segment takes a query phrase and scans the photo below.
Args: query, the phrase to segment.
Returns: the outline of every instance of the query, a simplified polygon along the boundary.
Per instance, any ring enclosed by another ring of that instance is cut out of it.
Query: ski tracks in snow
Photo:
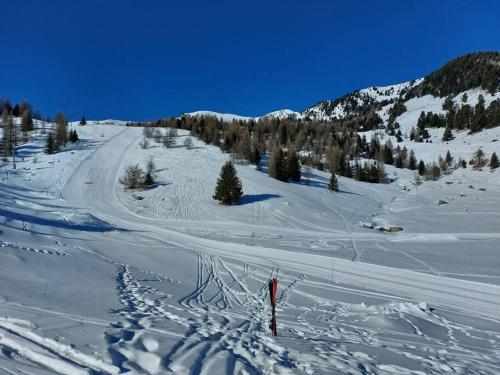
[[[121,266],[117,275],[117,291],[124,308],[117,313],[122,317],[106,333],[110,354],[114,364],[123,372],[132,370],[140,373],[211,374],[216,373],[239,374],[271,374],[290,371],[300,366],[291,353],[269,337],[268,328],[269,315],[267,282],[258,281],[266,278],[265,274],[251,275],[249,269],[254,267],[247,264],[238,269],[215,256],[210,256],[200,253],[198,257],[198,269],[195,289],[176,304],[168,295],[149,284],[159,282],[176,282],[164,276],[155,274],[142,282],[140,275],[149,272],[126,265]],[[163,352],[160,343],[155,339],[158,335],[175,338],[177,342],[168,352]],[[284,303],[295,284],[284,289],[278,303]]]

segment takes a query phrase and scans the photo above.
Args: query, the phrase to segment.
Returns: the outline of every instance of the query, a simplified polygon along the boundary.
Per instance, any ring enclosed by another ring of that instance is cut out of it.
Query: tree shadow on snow
[[[96,232],[124,231],[128,231],[126,229],[118,228],[91,215],[82,218],[83,222],[73,222],[65,220],[60,220],[53,218],[43,218],[43,217],[10,211],[0,208],[0,217],[4,217],[8,223],[8,221],[17,220],[17,221],[29,223],[34,225],[47,226],[51,227],[81,231]]]
[[[239,201],[234,204],[235,205],[244,205],[263,201],[275,198],[279,198],[283,196],[276,194],[248,194],[242,196]]]

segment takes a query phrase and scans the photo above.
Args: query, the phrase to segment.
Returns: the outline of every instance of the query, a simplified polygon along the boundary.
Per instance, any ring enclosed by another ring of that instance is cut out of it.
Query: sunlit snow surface
[[[52,156],[43,154],[44,135],[37,135],[34,142],[19,147],[17,171],[12,172],[10,164],[0,164],[0,373],[12,374],[160,374],[164,373],[185,374],[441,374],[445,373],[498,374],[500,370],[500,181],[499,171],[460,169],[440,180],[415,187],[413,172],[387,169],[396,181],[389,185],[373,185],[340,178],[340,193],[329,193],[325,187],[330,176],[316,170],[309,183],[285,184],[272,179],[252,166],[236,166],[246,194],[238,206],[222,207],[211,198],[220,167],[228,157],[216,148],[195,140],[192,151],[182,147],[186,132],[179,132],[176,148],[168,149],[152,141],[148,150],[141,149],[142,129],[100,123],[77,128],[81,142]],[[116,183],[127,164],[138,163],[144,167],[150,156],[154,157],[158,184],[154,188],[134,193],[139,200]],[[448,145],[421,144],[416,157],[431,158],[436,146],[467,154],[482,144],[487,155],[499,144],[492,141],[497,128],[463,140],[459,137]],[[268,327],[270,312],[267,283],[272,276],[278,276],[278,337],[271,337]],[[367,223],[377,226],[402,226],[403,232],[388,233],[362,227]]]

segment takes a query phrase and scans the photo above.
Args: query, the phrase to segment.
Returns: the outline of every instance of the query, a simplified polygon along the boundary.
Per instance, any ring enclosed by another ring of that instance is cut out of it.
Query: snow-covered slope
[[[243,116],[233,114],[225,113],[213,112],[215,111],[200,110],[202,111],[198,111],[186,113],[182,114],[182,116],[198,117],[215,117],[221,120],[226,122],[239,121],[248,121],[254,119],[253,117]]]
[[[106,119],[104,120],[86,120],[87,125],[113,125],[124,126],[129,122],[127,121],[111,119]],[[72,121],[71,124],[74,125],[79,125],[81,121]]]
[[[81,142],[55,155],[43,155],[44,134],[37,134],[33,142],[19,147],[19,169],[12,171],[9,164],[0,163],[0,370],[7,373],[66,374],[186,374],[324,374],[363,373],[384,374],[499,373],[500,289],[498,210],[500,206],[498,172],[479,172],[468,169],[416,187],[411,172],[399,169],[397,181],[389,185],[373,185],[340,178],[340,193],[327,191],[328,174],[316,170],[308,183],[284,184],[249,165],[236,166],[246,194],[238,205],[223,208],[211,199],[218,171],[228,157],[218,149],[195,140],[192,151],[181,146],[187,133],[181,131],[173,149],[154,144],[146,150],[139,147],[143,129],[110,125],[77,126]],[[158,185],[135,193],[124,191],[118,181],[127,165],[138,162],[142,167],[153,156]],[[267,283],[271,276],[278,276],[278,337],[270,337]],[[389,233],[362,227],[362,223],[403,226],[403,232]],[[439,198],[447,201],[448,205],[436,205]]]

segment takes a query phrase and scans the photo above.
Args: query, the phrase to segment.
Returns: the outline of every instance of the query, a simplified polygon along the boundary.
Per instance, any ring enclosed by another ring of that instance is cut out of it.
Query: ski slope
[[[395,183],[388,185],[372,185],[341,178],[339,194],[325,190],[329,176],[316,170],[309,183],[283,184],[251,166],[237,166],[245,194],[240,205],[221,207],[211,197],[219,169],[229,156],[196,140],[191,151],[181,146],[187,133],[179,132],[176,148],[168,149],[154,143],[146,150],[141,149],[142,129],[109,124],[78,127],[80,143],[56,155],[42,155],[43,135],[36,136],[34,142],[21,147],[18,171],[7,173],[9,165],[0,166],[0,372],[50,374],[333,374],[435,374],[450,373],[497,374],[500,370],[500,272],[498,250],[500,241],[498,173],[462,171],[416,187],[410,172],[399,170]],[[135,193],[139,200],[117,182],[127,165],[137,163],[144,166],[151,156],[156,164],[157,187]],[[266,283],[273,275],[279,278],[277,303],[278,337],[271,337],[268,327],[270,315]],[[364,223],[403,226],[403,232],[388,233],[362,227]],[[450,204],[437,206],[438,199],[446,199]]]

